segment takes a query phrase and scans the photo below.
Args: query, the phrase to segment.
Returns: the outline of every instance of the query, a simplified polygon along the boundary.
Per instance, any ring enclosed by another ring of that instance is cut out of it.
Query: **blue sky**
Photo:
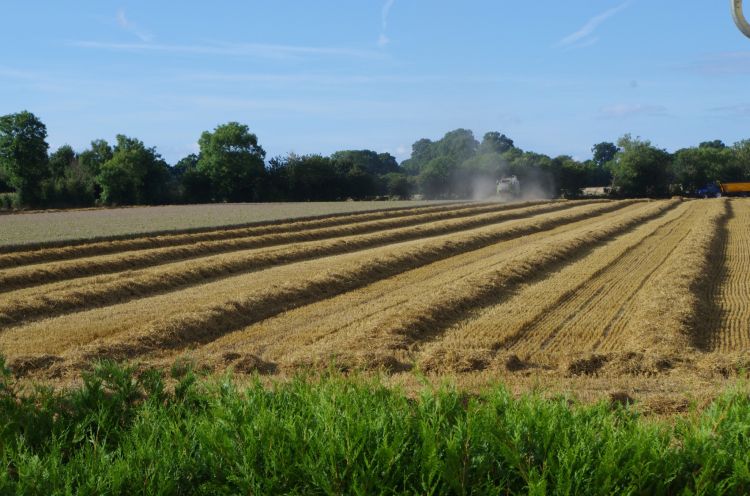
[[[47,125],[52,148],[68,143],[80,151],[94,138],[113,140],[118,132],[136,137],[155,147],[170,163],[195,150],[200,133],[232,119],[248,124],[270,156],[290,152],[327,154],[339,149],[368,148],[408,158],[411,144],[421,137],[438,138],[455,127],[472,128],[478,137],[490,130],[505,132],[523,149],[589,158],[591,144],[632,132],[670,150],[717,138],[730,143],[750,136],[750,42],[734,28],[727,1],[685,0],[527,0],[447,1],[436,0],[196,1],[51,1],[4,1],[0,44],[0,115],[27,109],[37,114]]]

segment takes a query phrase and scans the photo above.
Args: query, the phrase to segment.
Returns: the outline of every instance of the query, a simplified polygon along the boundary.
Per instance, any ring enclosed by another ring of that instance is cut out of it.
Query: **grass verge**
[[[270,387],[254,382],[240,386],[228,376],[199,379],[189,366],[175,365],[169,379],[156,370],[142,371],[104,361],[87,374],[80,388],[56,392],[41,388],[23,392],[3,365],[0,390],[0,493],[30,494],[530,494],[744,494],[750,490],[750,397],[742,386],[724,394],[703,411],[668,421],[641,418],[636,409],[616,404],[581,405],[563,398],[549,400],[533,394],[515,398],[500,386],[472,398],[450,388],[424,391],[416,400],[373,379],[328,376],[318,380],[297,379]]]

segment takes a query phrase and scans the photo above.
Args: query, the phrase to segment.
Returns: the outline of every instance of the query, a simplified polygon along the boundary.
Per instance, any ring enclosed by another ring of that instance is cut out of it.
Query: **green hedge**
[[[228,376],[198,379],[188,366],[173,367],[174,387],[165,388],[165,379],[156,370],[142,373],[107,362],[87,374],[82,387],[62,393],[41,389],[21,394],[6,370],[0,383],[0,494],[601,494],[744,494],[750,492],[750,397],[738,388],[725,394],[706,410],[672,422],[641,418],[635,410],[603,403],[588,407],[563,399],[551,400],[532,395],[516,399],[500,386],[472,398],[450,389],[427,390],[415,400],[374,380],[326,377],[318,381],[299,379],[269,388],[257,382],[240,388]]]

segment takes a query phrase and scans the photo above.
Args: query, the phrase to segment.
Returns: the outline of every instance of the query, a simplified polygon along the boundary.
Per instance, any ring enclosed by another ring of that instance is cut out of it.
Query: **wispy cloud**
[[[301,72],[285,73],[256,73],[222,72],[207,71],[203,72],[186,72],[173,75],[176,80],[188,82],[228,84],[239,83],[255,83],[273,85],[300,85],[339,86],[374,85],[458,85],[475,86],[505,84],[521,85],[525,87],[540,87],[544,88],[561,87],[568,87],[579,84],[574,81],[556,80],[552,84],[548,78],[536,78],[523,76],[454,74],[447,75],[431,74],[383,74],[369,73],[365,74],[339,73],[305,73]]]
[[[655,116],[660,116],[667,115],[667,108],[661,105],[640,104],[623,104],[621,103],[602,107],[599,112],[601,117],[610,118],[624,118],[642,115]]]
[[[205,55],[221,55],[247,57],[287,58],[310,56],[339,56],[361,58],[382,58],[382,54],[371,51],[332,47],[297,46],[253,43],[222,43],[183,45],[173,44],[133,43],[117,43],[93,41],[74,41],[69,44],[75,47],[104,50],[130,52],[146,52],[170,54]]]
[[[36,79],[39,77],[33,73],[4,66],[0,66],[0,77],[16,79],[31,80]]]
[[[147,32],[142,30],[134,23],[128,19],[124,10],[125,9],[119,9],[116,14],[117,21],[120,27],[134,35],[143,42],[149,42],[153,40],[153,35]]]
[[[737,51],[735,52],[723,52],[706,54],[696,61],[680,67],[682,69],[686,69],[692,72],[696,72],[703,75],[713,76],[738,75],[750,74],[750,51]]]
[[[599,41],[599,37],[594,34],[598,27],[603,23],[628,7],[631,2],[628,0],[615,7],[609,9],[589,19],[580,29],[561,39],[557,44],[559,46],[581,48],[593,45]]]
[[[391,9],[395,2],[395,0],[386,0],[382,7],[381,14],[381,32],[379,36],[378,43],[379,46],[383,47],[390,43],[390,40],[386,34],[388,21],[388,17]]]
[[[744,103],[740,104],[726,106],[716,107],[709,109],[710,112],[716,115],[727,117],[750,117],[750,104]]]

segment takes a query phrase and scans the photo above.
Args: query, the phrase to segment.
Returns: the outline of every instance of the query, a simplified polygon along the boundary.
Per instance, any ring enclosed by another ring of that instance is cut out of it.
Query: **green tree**
[[[736,165],[741,172],[741,180],[750,180],[750,140],[744,140],[733,144],[732,151],[736,160]]]
[[[482,140],[479,151],[481,153],[494,153],[501,154],[506,152],[515,147],[513,140],[509,138],[505,135],[498,132],[493,131],[485,133]]]
[[[61,146],[53,153],[49,156],[49,166],[50,174],[53,179],[60,179],[64,177],[68,169],[76,162],[77,158],[76,154],[72,148],[72,147],[66,144]]]
[[[210,178],[213,188],[215,200],[223,201],[256,201],[260,199],[261,193],[260,188],[265,172],[265,152],[258,142],[257,136],[249,131],[248,126],[235,122],[230,122],[216,127],[213,132],[205,131],[199,139],[200,153],[200,158],[197,165],[199,170],[204,173]]]
[[[580,196],[582,188],[587,187],[588,173],[585,165],[575,160],[568,156],[557,157],[560,164],[558,176],[558,185],[560,194],[565,197],[571,198]]]
[[[113,149],[106,140],[100,139],[91,142],[90,148],[80,153],[79,158],[79,162],[81,166],[88,170],[92,176],[96,176],[100,173],[101,167],[104,163],[112,159],[113,155]]]
[[[671,176],[671,155],[666,151],[654,146],[648,141],[626,135],[617,142],[621,150],[617,155],[612,163],[613,177],[613,185],[620,195],[630,197],[662,197],[668,195]]]
[[[438,157],[442,156],[451,159],[458,165],[471,158],[477,153],[479,146],[479,142],[475,139],[472,131],[460,128],[446,133],[442,139],[436,143]]]
[[[727,148],[723,141],[717,139],[715,140],[702,142],[699,144],[699,148],[706,148],[719,149],[719,150]]]
[[[441,156],[430,161],[422,170],[419,176],[419,181],[420,189],[426,198],[450,198],[452,194],[454,177],[456,170],[456,165],[453,160],[445,156]]]
[[[610,142],[603,142],[596,144],[592,147],[593,159],[594,163],[599,167],[603,167],[614,159],[619,150],[618,146]]]
[[[408,175],[402,173],[393,172],[385,175],[387,192],[388,196],[404,200],[410,198],[411,186]]]
[[[46,126],[33,114],[27,111],[0,116],[0,166],[4,171],[10,185],[16,189],[18,202],[23,205],[36,205],[42,200],[41,183],[49,174],[47,154],[48,150]]]
[[[212,189],[210,179],[205,172],[198,169],[199,155],[195,154],[190,154],[178,161],[172,169],[173,176],[178,184],[178,196],[181,202],[188,203],[203,203],[211,201]]]
[[[410,158],[402,163],[402,166],[406,173],[410,175],[417,176],[425,165],[431,160],[437,156],[437,151],[436,144],[428,139],[424,138],[415,142],[412,146],[412,152]]]
[[[689,148],[680,150],[675,154],[673,169],[676,181],[681,184],[685,192],[693,192],[711,182],[719,180],[737,180],[737,176],[742,175],[734,155],[730,149],[711,146],[700,146],[696,148]]]
[[[291,199],[295,201],[327,201],[341,199],[344,194],[343,182],[345,179],[340,176],[330,158],[319,155],[298,156],[291,153],[284,161],[285,176],[288,181],[288,189]]]
[[[167,164],[153,148],[148,148],[139,140],[122,135],[118,135],[111,159],[102,164],[100,172],[96,179],[101,188],[101,198],[104,203],[121,205],[132,204],[152,204],[163,203],[169,200],[168,195],[169,170]]]

